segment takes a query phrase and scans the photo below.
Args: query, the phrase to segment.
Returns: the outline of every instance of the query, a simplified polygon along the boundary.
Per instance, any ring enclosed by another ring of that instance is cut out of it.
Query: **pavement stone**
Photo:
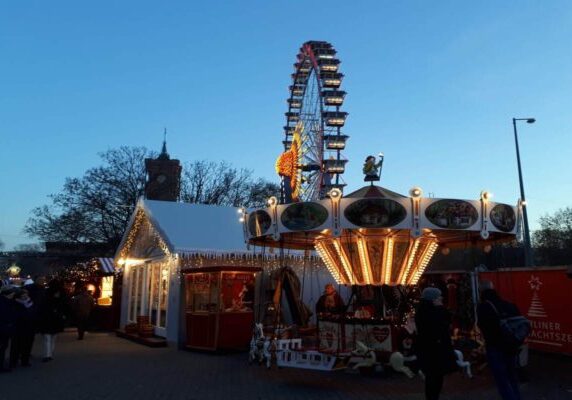
[[[247,400],[353,400],[393,399],[400,400],[423,400],[423,383],[420,378],[409,379],[400,374],[390,373],[368,377],[345,372],[323,372],[299,369],[280,369],[273,367],[270,371],[259,365],[248,366],[246,353],[217,354],[183,351],[172,348],[150,348],[121,339],[110,333],[88,333],[83,341],[76,340],[74,332],[67,331],[58,335],[54,360],[45,364],[40,361],[41,350],[39,336],[34,347],[33,367],[19,368],[8,374],[0,374],[0,400],[54,399],[95,400],[130,399],[147,400]],[[545,354],[531,354],[529,372],[531,382],[522,385],[523,400],[572,400],[572,358]],[[485,370],[470,380],[457,373],[446,377],[442,400],[498,399],[490,374]]]

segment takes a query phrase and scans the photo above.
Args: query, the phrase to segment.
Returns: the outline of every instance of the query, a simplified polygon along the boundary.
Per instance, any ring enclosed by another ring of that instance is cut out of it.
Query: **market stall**
[[[185,284],[185,304],[186,346],[193,349],[209,350],[230,349],[246,349],[250,340],[254,318],[255,294],[255,284],[256,274],[261,268],[249,267],[222,266],[191,269],[182,270]]]

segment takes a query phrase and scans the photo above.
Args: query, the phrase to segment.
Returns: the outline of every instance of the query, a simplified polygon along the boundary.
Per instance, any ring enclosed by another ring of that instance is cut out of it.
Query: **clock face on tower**
[[[160,184],[164,183],[166,180],[166,176],[162,174],[161,174],[157,176],[156,181]]]

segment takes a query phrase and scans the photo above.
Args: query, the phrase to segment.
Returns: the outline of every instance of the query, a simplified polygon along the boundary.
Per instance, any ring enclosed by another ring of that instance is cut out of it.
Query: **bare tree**
[[[533,239],[535,250],[538,256],[540,263],[546,265],[563,265],[572,263],[572,207],[567,207],[557,211],[552,215],[546,215],[541,217],[539,221],[541,228],[533,233]]]
[[[253,181],[251,177],[252,173],[248,170],[235,168],[223,161],[218,163],[205,161],[197,161],[186,164],[183,173],[181,189],[181,199],[185,202],[194,203],[251,207],[264,204],[267,198],[279,194],[279,186],[262,179]]]
[[[101,242],[116,243],[121,237],[138,198],[143,194],[146,176],[144,159],[152,155],[145,147],[122,147],[99,154],[105,165],[89,169],[82,178],[67,178],[61,192],[50,196],[51,204],[35,208],[24,229],[26,233],[44,241],[87,242]]]

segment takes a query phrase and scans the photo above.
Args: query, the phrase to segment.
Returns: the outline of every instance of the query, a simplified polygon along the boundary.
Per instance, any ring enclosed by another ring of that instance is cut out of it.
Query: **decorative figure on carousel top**
[[[380,161],[376,162],[376,157],[372,155],[368,156],[365,160],[363,168],[363,172],[365,176],[364,179],[365,182],[372,182],[372,186],[374,181],[380,181],[380,176],[381,170],[384,158],[384,154],[379,152],[379,160]]]

